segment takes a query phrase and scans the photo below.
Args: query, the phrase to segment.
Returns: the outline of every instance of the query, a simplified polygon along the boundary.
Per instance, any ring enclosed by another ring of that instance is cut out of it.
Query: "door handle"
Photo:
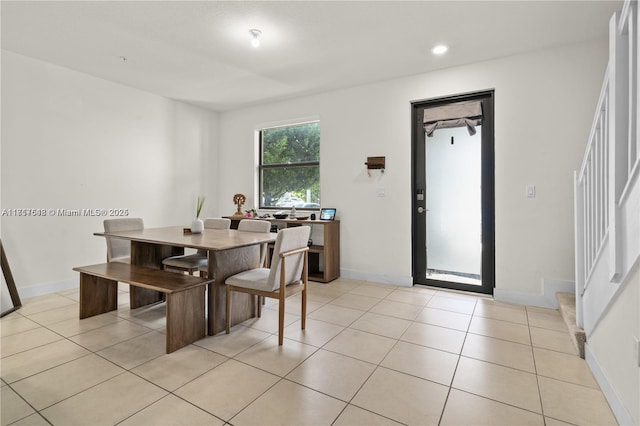
[[[423,213],[427,211],[428,210],[422,207],[418,207],[418,213]]]

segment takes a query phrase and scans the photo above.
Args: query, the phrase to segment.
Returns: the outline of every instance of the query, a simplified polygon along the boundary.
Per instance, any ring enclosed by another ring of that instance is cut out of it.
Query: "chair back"
[[[263,220],[244,219],[239,222],[238,227],[238,231],[265,233],[270,232],[271,226],[271,222]],[[265,260],[267,252],[267,244],[262,244],[260,248],[260,266],[264,265]]]
[[[230,229],[231,220],[227,218],[207,218],[203,220],[203,224],[205,229]],[[209,256],[207,250],[199,249],[198,248],[197,252],[200,256],[205,257]]]
[[[271,223],[268,221],[262,220],[244,219],[239,222],[238,231],[255,232],[261,232],[265,233],[270,231]]]
[[[204,224],[204,228],[211,229],[230,229],[231,221],[230,219],[226,218],[207,218],[203,220]]]
[[[298,227],[287,228],[280,230],[276,239],[268,281],[269,287],[273,290],[279,289],[280,285],[282,260],[279,254],[297,249],[307,247],[310,231],[310,226],[296,226]],[[306,253],[300,253],[286,258],[286,262],[284,282],[286,286],[300,280],[304,263],[304,257]]]
[[[117,219],[107,219],[103,221],[103,224],[105,232],[116,232],[125,231],[144,230],[143,218],[119,218]],[[112,237],[106,237],[107,249],[107,262],[111,262],[113,259],[118,258],[129,257],[130,253],[131,241]]]

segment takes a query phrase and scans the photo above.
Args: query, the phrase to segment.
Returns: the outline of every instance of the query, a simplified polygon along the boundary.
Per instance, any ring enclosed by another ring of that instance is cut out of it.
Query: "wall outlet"
[[[376,193],[377,197],[385,197],[385,188],[381,187],[376,189]]]

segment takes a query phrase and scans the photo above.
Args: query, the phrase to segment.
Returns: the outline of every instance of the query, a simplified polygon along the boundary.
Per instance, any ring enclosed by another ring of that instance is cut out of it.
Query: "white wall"
[[[200,193],[215,194],[207,190],[216,167],[210,160],[217,150],[217,114],[201,109],[2,50],[2,102],[1,209],[35,208],[40,209],[128,209],[129,216],[144,218],[146,227],[189,223],[195,214],[196,197]],[[24,297],[62,286],[77,284],[77,277],[71,267],[104,261],[106,254],[105,240],[91,234],[102,230],[102,217],[18,217],[4,215],[2,219],[2,238],[19,292]],[[214,207],[205,204],[205,214]]]
[[[540,295],[542,280],[573,280],[572,171],[579,166],[607,58],[605,42],[548,50],[229,112],[218,115],[197,108],[3,51],[2,94],[2,208],[129,208],[130,215],[144,217],[148,226],[190,222],[198,192],[207,194],[204,216],[234,213],[233,193],[255,194],[255,129],[264,124],[318,116],[321,121],[321,179],[323,204],[337,207],[341,221],[342,275],[404,285],[411,284],[411,164],[410,101],[494,88],[496,111],[496,295],[505,298],[515,295]],[[105,242],[90,234],[101,229],[101,218],[30,218],[2,217],[2,235],[18,286],[26,288],[72,279],[71,266],[103,260]],[[363,162],[371,155],[387,156],[387,170],[368,177]],[[529,183],[537,186],[537,198],[527,200],[524,189]],[[375,196],[378,188],[384,188],[386,197]]]
[[[638,363],[637,344],[633,337],[640,339],[640,313],[638,309],[640,305],[640,265],[636,265],[635,270],[622,285],[622,288],[595,329],[587,338],[587,360],[599,379],[605,379],[599,381],[609,401],[619,402],[621,406],[612,406],[620,422],[624,424],[640,424],[640,367]]]
[[[219,213],[232,212],[231,196],[237,192],[254,194],[254,131],[260,124],[318,115],[321,121],[321,180],[322,204],[337,207],[341,221],[341,266],[343,275],[405,285],[411,284],[411,101],[495,88],[496,184],[496,277],[497,295],[506,299],[519,295],[541,295],[543,279],[573,280],[573,214],[572,171],[578,168],[584,149],[607,60],[607,44],[599,42],[536,52],[311,96],[224,113],[220,115]],[[367,177],[364,161],[372,155],[386,155],[387,167],[384,174],[375,173]],[[528,184],[536,184],[537,198],[526,198],[525,189]],[[376,197],[377,188],[385,188],[385,197]]]

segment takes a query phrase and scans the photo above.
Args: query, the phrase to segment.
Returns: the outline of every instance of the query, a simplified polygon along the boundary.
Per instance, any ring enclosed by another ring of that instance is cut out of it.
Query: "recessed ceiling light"
[[[441,55],[448,51],[448,46],[442,44],[436,46],[432,49],[432,53],[436,55]]]
[[[251,44],[254,48],[256,48],[260,46],[260,42],[259,37],[260,37],[262,33],[260,30],[256,29],[250,29],[249,32],[250,33],[252,37]]]

